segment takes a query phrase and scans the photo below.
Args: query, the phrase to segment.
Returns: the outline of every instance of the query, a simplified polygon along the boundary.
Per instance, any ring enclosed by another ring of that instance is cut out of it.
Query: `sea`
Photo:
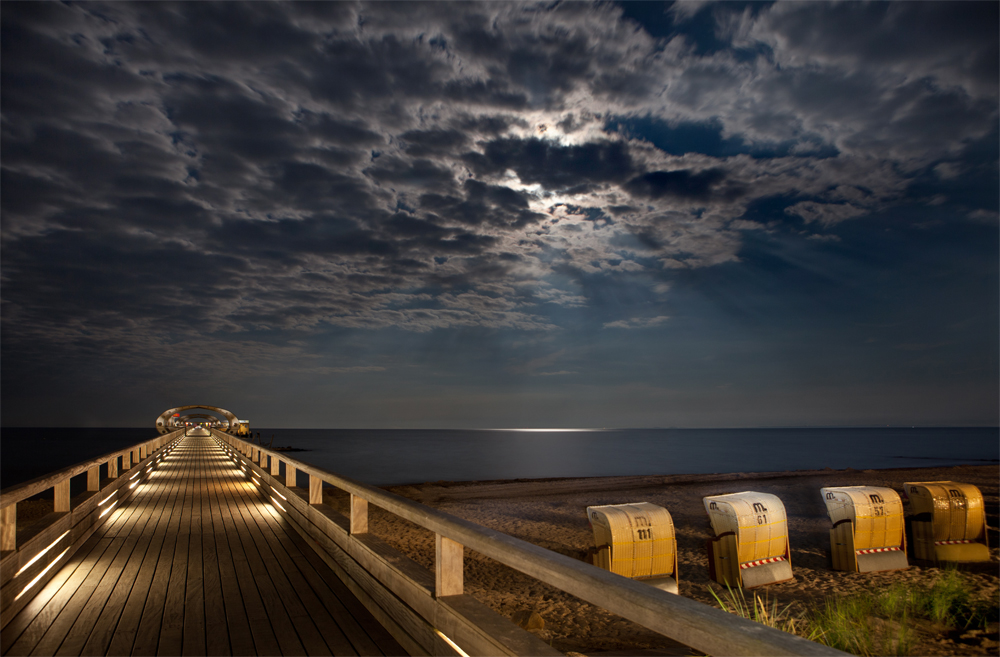
[[[864,469],[1000,463],[1000,428],[883,428],[634,429],[559,430],[255,429],[265,446],[296,448],[288,455],[333,473],[378,486],[445,481],[479,481],[512,479],[785,471],[823,469]],[[5,428],[0,431],[0,487],[4,488],[154,437],[156,431],[151,428]]]

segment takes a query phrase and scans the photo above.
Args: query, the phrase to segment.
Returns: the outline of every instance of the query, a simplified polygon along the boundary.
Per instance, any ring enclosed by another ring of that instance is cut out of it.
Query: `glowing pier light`
[[[439,630],[435,628],[434,632],[439,636],[462,657],[470,657],[467,653],[460,648],[457,644]]]
[[[110,495],[99,503],[98,506],[102,506],[107,502],[113,498],[117,493],[117,490]]]
[[[15,573],[15,577],[19,576],[23,572],[42,557],[45,554],[59,543],[65,536],[69,534],[69,531],[66,531],[56,539],[48,546],[42,550],[33,558],[25,564]]]
[[[134,479],[140,475],[142,473],[138,472],[131,477],[130,476],[130,480]]]
[[[287,498],[275,489],[272,489],[274,492],[276,494],[282,498],[283,499],[287,501]]]
[[[273,496],[270,496],[273,504],[283,511],[285,511],[284,507],[281,506],[276,500]]]
[[[21,597],[51,569],[68,551],[70,547],[68,547],[27,585],[22,590],[14,599],[14,601],[18,600]]]

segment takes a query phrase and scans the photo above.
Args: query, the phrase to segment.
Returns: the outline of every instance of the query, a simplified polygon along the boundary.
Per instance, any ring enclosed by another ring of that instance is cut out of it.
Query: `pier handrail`
[[[462,592],[462,546],[466,547],[543,582],[686,645],[709,654],[745,655],[841,655],[846,654],[827,646],[745,619],[696,601],[662,591],[637,581],[623,577],[389,492],[325,470],[278,452],[225,433],[213,430],[214,434],[236,448],[249,463],[263,464],[263,457],[269,457],[271,479],[279,473],[277,463],[285,463],[294,483],[295,472],[300,471],[310,476],[309,505],[322,504],[322,486],[324,482],[351,494],[351,534],[367,532],[367,504],[370,503],[436,533],[435,581],[441,589],[435,591],[438,596]]]
[[[29,600],[25,594],[42,586],[56,573],[55,568],[68,561],[102,523],[109,512],[129,498],[136,486],[148,476],[183,433],[181,429],[65,467],[55,472],[0,490],[0,623],[7,623]],[[17,504],[51,489],[53,493],[52,511],[24,529],[19,537],[17,526]],[[87,473],[86,491],[71,498],[71,479]],[[101,467],[107,464],[106,477],[101,478]]]
[[[55,472],[45,474],[30,480],[0,490],[0,509],[10,506],[52,488],[59,483],[99,467],[112,460],[138,450],[143,447],[152,450],[176,437],[183,429],[175,431],[122,449],[115,450],[100,456],[68,466]]]

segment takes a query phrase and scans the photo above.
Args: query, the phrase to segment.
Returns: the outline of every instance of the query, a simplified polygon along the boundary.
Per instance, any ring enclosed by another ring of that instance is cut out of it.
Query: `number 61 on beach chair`
[[[675,531],[671,515],[662,507],[645,502],[638,503],[587,507],[587,515],[593,530],[597,547],[593,565],[620,575],[638,580],[670,593],[678,593],[677,556]]]
[[[835,570],[854,572],[873,572],[904,569],[908,567],[906,549],[902,503],[898,494],[892,488],[865,486],[820,488],[821,492],[833,525],[830,532],[831,542],[832,565]]]
[[[706,542],[708,552],[710,577],[720,584],[737,587],[750,588],[792,579],[786,513],[782,502],[775,495],[757,492],[741,492],[732,494],[704,497],[703,501],[716,537]]]

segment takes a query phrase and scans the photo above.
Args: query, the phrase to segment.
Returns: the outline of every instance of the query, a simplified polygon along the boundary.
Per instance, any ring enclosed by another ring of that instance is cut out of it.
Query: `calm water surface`
[[[970,428],[726,429],[637,429],[581,431],[258,429],[266,446],[274,435],[274,447],[289,445],[306,450],[290,454],[297,459],[375,485],[429,482],[561,477],[778,471],[803,469],[886,468],[997,462],[1000,458],[1000,428]],[[154,429],[17,429],[0,430],[0,486],[5,487],[155,436]]]

